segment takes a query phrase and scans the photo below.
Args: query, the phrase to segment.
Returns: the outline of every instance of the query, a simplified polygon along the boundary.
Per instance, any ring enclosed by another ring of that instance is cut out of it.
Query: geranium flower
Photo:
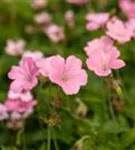
[[[51,71],[49,75],[49,79],[54,83],[55,83],[60,86],[67,95],[77,94],[79,91],[80,87],[86,85],[87,81],[87,76],[86,71],[82,69],[82,64],[81,60],[77,58],[74,56],[69,56],[65,61],[61,56],[57,55],[51,59],[50,64],[53,69]]]
[[[41,12],[43,13],[38,14],[37,13],[34,17],[35,22],[42,25],[49,25],[51,22],[51,18],[50,14],[46,12]]]
[[[55,56],[51,56],[46,58],[45,58],[38,61],[37,64],[37,65],[39,69],[40,74],[46,77],[50,76],[49,75],[52,71],[53,70],[54,70],[51,65],[50,63],[51,61]]]
[[[8,54],[12,56],[16,56],[21,55],[23,54],[25,45],[25,41],[21,40],[15,41],[9,40],[8,39],[7,44],[5,48],[5,52]]]
[[[75,15],[73,11],[72,10],[68,10],[65,14],[65,20],[68,26],[72,28],[73,26],[74,28],[75,22]]]
[[[106,34],[115,40],[116,40],[120,43],[122,44],[127,42],[130,41],[133,35],[133,28],[129,26],[125,25],[127,24],[123,22],[117,18],[112,18],[107,24],[107,29]]]
[[[33,59],[33,60],[37,65],[37,62],[45,58],[42,56],[44,56],[42,52],[38,51],[33,51],[27,50],[29,51],[25,51],[22,56],[22,61],[21,59],[20,64],[23,60],[25,58],[29,57]]]
[[[46,28],[45,27],[45,32],[48,37],[49,37],[51,41],[57,43],[64,40],[65,39],[65,35],[63,27],[58,26],[58,25],[53,24],[51,25]]]
[[[89,13],[86,15],[86,19],[88,22],[86,26],[87,30],[94,31],[92,30],[96,30],[103,27],[104,27],[109,18],[109,14],[107,13]]]
[[[38,82],[37,77],[39,69],[38,68],[32,58],[28,57],[26,58],[24,58],[21,64],[19,65],[21,66],[13,66],[11,70],[8,75],[11,80],[13,80],[13,82],[11,84],[10,89],[15,92],[20,92],[24,90],[28,91],[32,89],[36,86]]]
[[[110,49],[111,46],[112,48],[113,42],[108,36],[102,36],[102,37],[94,39],[94,40],[88,42],[84,49],[84,50],[88,56],[91,56],[91,54],[99,50],[101,50],[101,49],[106,51]]]
[[[121,56],[120,55],[120,53],[115,47],[111,47],[113,48],[109,48],[111,49],[106,51],[104,50],[99,50],[94,53],[88,58],[86,63],[87,63],[88,68],[92,71],[94,71],[96,75],[101,76],[107,76],[112,73],[112,69],[115,69],[116,70],[121,68],[125,66],[125,62],[117,57]]]
[[[5,103],[5,105],[8,111],[11,112],[24,113],[28,111],[28,110],[33,108],[36,104],[36,101],[35,100],[27,101],[23,101],[20,99],[7,99]]]

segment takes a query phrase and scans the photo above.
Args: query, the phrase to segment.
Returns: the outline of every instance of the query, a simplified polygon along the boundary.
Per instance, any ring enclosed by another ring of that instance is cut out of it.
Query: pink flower
[[[22,61],[24,58],[31,57],[32,58],[35,63],[36,63],[42,59],[43,59],[43,53],[39,51],[25,51],[22,56]],[[20,63],[21,63],[21,62],[20,61]]]
[[[22,92],[20,96],[20,99],[25,102],[29,102],[29,101],[33,100],[33,96],[30,91],[25,91],[27,92]]]
[[[11,112],[24,113],[28,111],[28,110],[33,108],[36,104],[36,101],[35,100],[27,101],[23,101],[20,99],[8,99],[7,101],[6,99],[5,105],[8,111]]]
[[[28,91],[35,87],[36,86],[38,82],[37,77],[39,69],[38,68],[32,58],[28,57],[26,58],[24,58],[21,64],[19,65],[21,66],[13,66],[11,70],[8,75],[11,80],[12,78],[13,82],[11,84],[10,89],[15,92],[20,92],[24,90]]]
[[[133,29],[133,36],[135,39],[135,19],[133,19],[129,20],[126,24],[128,26]]]
[[[23,101],[30,101],[34,98],[33,97],[30,91],[28,91],[17,93],[13,91],[10,90],[8,93],[8,98],[11,99],[21,99]]]
[[[32,5],[32,8],[36,9],[40,9],[44,8],[47,4],[47,0],[32,0],[31,7]]]
[[[8,93],[8,98],[12,99],[16,99],[20,97],[21,93],[20,92],[16,92],[9,90]]]
[[[53,58],[55,58],[55,56],[53,56],[43,59],[41,59],[41,60],[37,62],[37,65],[39,69],[39,71],[41,74],[42,75],[46,77],[48,77],[50,73],[54,70],[51,65],[51,63],[50,63]]]
[[[79,5],[79,6],[84,5],[88,3],[88,0],[67,0],[68,3],[72,4]]]
[[[6,105],[0,104],[0,121],[2,121],[8,118],[7,108],[4,106]]]
[[[130,18],[135,18],[135,1],[131,0],[119,0],[119,3],[120,7],[126,15]]]
[[[88,56],[91,56],[91,54],[99,50],[103,49],[107,50],[110,49],[111,46],[112,48],[113,42],[110,38],[106,36],[102,36],[101,38],[98,38],[88,42],[86,48],[85,46],[84,50]]]
[[[129,26],[128,26],[120,20],[116,18],[112,18],[107,24],[107,29],[106,34],[108,35],[119,42],[120,43],[122,44],[127,42],[130,41],[133,35],[133,28]]]
[[[24,50],[25,44],[26,43],[22,40],[15,41],[9,40],[8,39],[7,44],[5,48],[6,53],[12,56],[15,56],[22,55],[22,54]]]
[[[33,112],[33,107],[32,107],[28,109],[23,113],[15,112],[17,111],[10,112],[10,120],[13,121],[19,120],[23,120],[29,117]]]
[[[87,81],[87,76],[86,71],[82,69],[82,64],[81,60],[77,58],[74,56],[69,56],[66,61],[60,56],[58,55],[56,56],[55,56],[51,59],[50,64],[53,69],[51,73],[49,75],[49,79],[54,83],[55,83],[60,86],[67,95],[77,94],[79,91],[80,87],[86,85]]]
[[[57,43],[64,40],[65,38],[64,29],[63,28],[53,24],[49,26],[50,27],[45,28],[45,32],[48,37],[49,37],[51,41]]]
[[[33,96],[30,91],[23,92],[19,93],[16,93],[12,91],[9,91],[8,94],[8,98],[5,103],[6,111],[7,111],[9,115],[9,119],[12,121],[21,120],[23,120],[29,116],[33,113],[34,107],[37,103],[33,98]]]
[[[107,13],[90,13],[86,15],[86,19],[88,22],[86,26],[87,30],[94,31],[92,30],[96,30],[100,28],[104,27],[109,18],[109,14]]]
[[[72,10],[68,10],[65,14],[65,20],[68,26],[72,28],[73,26],[74,28],[75,20],[75,15],[73,11]]]
[[[51,18],[50,14],[49,14],[46,12],[42,12],[42,13],[35,15],[34,19],[36,23],[43,25],[49,25],[51,22]]]
[[[99,50],[94,53],[88,58],[86,63],[87,63],[88,68],[92,71],[94,71],[96,75],[101,76],[107,76],[112,73],[112,69],[119,69],[125,66],[125,65],[124,61],[118,58],[120,56],[120,52],[114,47],[111,47],[110,50]]]

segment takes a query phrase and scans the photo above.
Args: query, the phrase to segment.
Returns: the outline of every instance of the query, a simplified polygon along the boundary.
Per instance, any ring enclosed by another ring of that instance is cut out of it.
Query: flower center
[[[68,81],[68,79],[69,79],[67,75],[63,75],[61,78],[62,81]]]

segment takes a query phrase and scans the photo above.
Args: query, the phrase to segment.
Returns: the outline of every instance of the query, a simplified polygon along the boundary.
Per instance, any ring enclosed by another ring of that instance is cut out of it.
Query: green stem
[[[122,100],[123,100],[125,104],[125,100],[127,100],[128,103],[131,103],[131,101],[127,99],[129,99],[128,95],[126,91],[127,91],[125,87],[124,81],[120,75],[119,71],[117,69],[116,71],[116,75],[119,80],[120,78],[121,84],[121,86],[123,90],[122,93],[123,91],[123,95],[121,99]]]
[[[51,130],[50,126],[48,126],[47,135],[47,150],[51,150]]]
[[[17,138],[16,142],[17,146],[20,146],[21,144],[21,138],[23,131],[24,133],[24,128],[22,128],[18,131],[17,136]]]
[[[106,83],[108,88],[108,94],[109,92],[108,97],[109,110],[112,118],[112,119],[116,120],[116,118],[112,104],[111,100],[112,98],[112,88],[111,90],[112,81],[111,80],[113,79],[111,79],[113,75],[111,75],[108,79]]]
[[[114,120],[116,120],[115,114],[113,108],[111,101],[111,99],[108,100],[109,104],[109,108],[111,115]]]
[[[57,141],[55,134],[55,130],[53,129],[52,131],[54,144],[55,148],[55,150],[59,150],[59,149]]]

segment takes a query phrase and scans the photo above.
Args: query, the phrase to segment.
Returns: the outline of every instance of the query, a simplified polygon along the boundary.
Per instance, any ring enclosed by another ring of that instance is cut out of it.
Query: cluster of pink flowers
[[[116,70],[124,67],[125,66],[125,62],[123,60],[119,59],[120,53],[118,49],[113,45],[113,41],[108,37],[106,36],[104,36],[98,39],[95,39],[87,43],[87,45],[84,49],[86,53],[88,56],[88,58],[86,62],[87,66],[89,70],[94,71],[95,74],[99,76],[107,76],[111,74],[112,73],[112,69],[114,69]]]
[[[23,51],[22,58],[20,61],[18,66],[13,66],[8,74],[8,76],[12,81],[9,88],[8,97],[4,104],[0,104],[0,121],[4,121],[7,123],[7,127],[9,128],[16,129],[22,128],[25,122],[25,119],[30,116],[33,112],[34,111],[34,107],[37,103],[37,102],[33,97],[32,93],[32,89],[38,85],[38,77],[42,75],[43,77],[47,78],[53,83],[61,87],[66,94],[68,95],[77,94],[82,86],[86,85],[87,83],[87,75],[86,71],[82,68],[82,63],[80,59],[74,56],[69,56],[66,60],[62,57],[60,55],[56,55],[49,57],[45,58],[41,52],[37,51],[34,52],[30,51]],[[14,53],[14,49],[12,49],[13,51]]]
[[[86,45],[85,49],[84,49],[88,56],[87,63],[86,61],[88,68],[92,71],[94,71],[96,75],[101,76],[107,76],[112,73],[112,69],[119,69],[125,66],[125,65],[124,61],[118,58],[120,55],[120,53],[118,49],[114,46],[113,47],[113,43],[109,37],[101,37],[101,38],[93,40],[93,41],[88,42],[87,47]]]
[[[52,23],[52,18],[50,14],[46,12],[42,12],[40,13],[35,15],[34,17],[34,21],[41,27],[41,31],[45,33],[45,34],[52,42],[57,43],[64,40],[65,38],[64,28],[58,25]],[[70,24],[71,26],[71,22],[70,20]],[[70,14],[69,18],[71,16]]]
[[[39,73],[39,70],[36,64],[37,64],[38,61],[43,58],[43,54],[41,52],[37,51],[33,52],[29,51],[24,52],[23,50],[21,62],[20,60],[19,65],[20,66],[13,66],[8,74],[9,78],[13,80],[13,82],[11,82],[10,88],[7,99],[4,104],[0,104],[0,121],[6,121],[8,127],[13,129],[17,129],[22,127],[24,124],[24,120],[32,114],[34,110],[34,107],[38,101],[34,100],[32,93],[31,95],[31,90],[37,85],[38,81],[37,77]],[[12,53],[16,52],[16,49],[12,49]],[[16,44],[15,45],[17,44],[13,42],[12,44]]]
[[[11,69],[11,70],[8,75],[11,80],[14,80],[11,82],[10,89],[10,90],[16,92],[29,91],[33,89],[38,83],[38,76],[40,75],[44,75],[42,76],[47,77],[51,80],[50,81],[60,86],[66,94],[71,95],[71,94],[75,94],[79,91],[80,87],[86,85],[87,81],[87,76],[86,72],[82,69],[82,65],[81,60],[73,56],[68,57],[66,61],[61,56],[57,55],[56,56],[52,56],[47,58],[41,58],[38,62],[36,58],[35,60],[31,57],[25,57],[21,62],[19,66],[13,66]],[[73,85],[74,83],[74,87]]]
[[[117,17],[116,16],[110,17],[111,16],[107,13],[88,13],[86,16],[87,23],[86,28],[91,31],[96,30],[100,28],[104,29],[106,35],[88,42],[84,49],[84,50],[88,56],[86,63],[89,70],[94,71],[96,75],[101,76],[107,76],[111,74],[112,73],[112,69],[119,69],[124,67],[125,66],[125,62],[119,58],[120,56],[120,52],[116,46],[114,44],[113,40],[117,41],[119,44],[123,44],[127,42],[131,41],[132,38],[135,38],[135,1],[127,0],[120,0],[120,7],[123,11],[128,16],[128,20],[127,21],[123,21]]]
[[[114,44],[113,40],[117,41],[119,44],[123,44],[130,41],[131,39],[135,37],[135,20],[132,20],[134,19],[125,22],[121,20],[117,17],[116,16],[111,18],[110,18],[108,13],[89,13],[88,15],[87,13],[86,19],[88,22],[88,24],[86,26],[87,29],[91,31],[96,30],[100,28],[102,28],[106,31],[105,32],[106,35],[88,42],[84,49],[84,50],[88,56],[88,58],[86,62],[87,65],[89,70],[94,71],[96,75],[101,76],[107,76],[111,74],[112,73],[112,69],[119,69],[124,67],[125,66],[125,62],[119,58],[120,56],[120,52],[116,46]]]
[[[13,128],[19,128],[23,125],[24,121],[28,116],[32,114],[34,107],[38,102],[33,98],[32,91],[38,84],[39,77],[41,76],[47,79],[54,84],[60,87],[66,95],[71,95],[79,93],[80,88],[86,85],[88,81],[88,77],[86,72],[83,68],[82,61],[74,55],[67,57],[66,59],[59,55],[55,55],[48,57],[44,57],[43,53],[39,51],[33,51],[29,50],[25,51],[25,42],[22,40],[14,41],[8,40],[5,50],[7,54],[14,56],[20,55],[22,58],[17,66],[12,66],[11,70],[9,71],[8,76],[11,81],[9,88],[8,97],[5,103],[0,105],[0,121],[6,120],[8,127]],[[101,77],[106,77],[113,73],[111,71],[122,68],[126,65],[124,61],[120,58],[120,52],[114,43],[116,40],[119,44],[123,44],[130,41],[133,38],[135,38],[135,19],[133,14],[134,3],[129,0],[121,0],[120,5],[123,10],[129,18],[133,18],[125,22],[116,17],[117,16],[111,17],[109,13],[105,12],[99,13],[88,13],[86,16],[87,23],[86,28],[91,31],[96,30],[101,28],[105,30],[105,35],[90,41],[87,44],[84,48],[84,50],[88,57],[86,61],[86,64],[89,70],[93,71],[97,75]],[[50,14],[46,12],[42,12],[34,16],[34,20],[37,24],[51,41],[57,43],[61,41],[65,40],[64,28],[58,25],[52,23],[52,18]],[[73,11],[70,10],[65,13],[65,19],[69,27],[74,27],[75,23],[75,15]],[[45,5],[46,0],[33,0],[32,6],[36,9],[42,9]],[[67,0],[68,3],[79,5],[87,4],[89,0]],[[133,6],[130,6],[132,2]]]
[[[8,93],[8,97],[4,104],[0,104],[0,121],[6,121],[8,127],[13,129],[17,129],[22,127],[24,124],[24,120],[28,117],[33,113],[33,109],[36,104],[36,102],[33,98],[32,94],[29,92],[20,92],[16,93],[10,90]]]
[[[5,52],[12,56],[16,56],[21,55],[22,59],[20,61],[18,66],[13,66],[10,71],[8,75],[11,80],[13,80],[13,82],[11,82],[9,90],[7,99],[4,104],[0,104],[0,121],[6,121],[8,127],[13,129],[17,129],[23,127],[26,118],[32,114],[34,110],[34,107],[38,101],[34,100],[32,93],[31,95],[31,91],[38,83],[39,68],[37,66],[38,61],[39,61],[44,58],[43,57],[43,53],[39,51],[33,51],[29,50],[25,51],[25,43],[23,40],[19,40],[15,41],[8,40],[6,45]]]
[[[112,17],[114,18],[109,19],[109,14],[105,13],[93,14],[89,13],[86,17],[86,19],[88,22],[86,26],[87,29],[91,31],[96,30],[100,28],[101,28],[105,27],[104,28],[106,31],[106,35],[110,36],[112,38],[122,44],[127,42],[131,40],[131,38],[133,38],[135,34],[135,30],[134,23],[135,25],[134,21],[135,22],[134,20],[127,21],[129,22],[124,22],[118,18],[116,17]]]
[[[8,76],[12,81],[10,85],[10,90],[16,93],[21,92],[27,91],[31,91],[33,88],[37,86],[38,82],[38,77],[41,75],[48,78],[50,81],[60,86],[66,94],[70,95],[75,94],[79,91],[80,87],[86,85],[87,81],[87,76],[86,71],[82,69],[82,63],[80,59],[74,56],[69,56],[65,61],[64,58],[59,55],[55,55],[50,57],[45,58],[41,52],[39,51],[31,52],[33,51],[24,51],[23,49],[22,58],[20,61],[18,66],[12,66],[11,70],[8,74]],[[12,49],[13,53],[14,53],[15,49]],[[12,43],[15,44],[17,43]]]
[[[33,18],[35,24],[33,25],[27,25],[25,28],[25,32],[27,32],[29,34],[33,34],[41,31],[42,32],[49,38],[52,42],[57,43],[64,41],[66,38],[65,34],[64,27],[63,27],[52,22],[53,18],[52,18],[51,14],[45,11],[40,11],[42,12],[38,12],[38,14],[35,14]],[[71,10],[67,10],[65,13],[64,17],[65,21],[68,26],[68,27],[73,28],[75,24],[75,15],[73,11]],[[32,0],[32,8],[36,9],[40,9],[44,8],[47,2],[47,0]],[[85,0],[75,0],[67,2],[72,3],[79,5],[85,4],[89,1]]]

